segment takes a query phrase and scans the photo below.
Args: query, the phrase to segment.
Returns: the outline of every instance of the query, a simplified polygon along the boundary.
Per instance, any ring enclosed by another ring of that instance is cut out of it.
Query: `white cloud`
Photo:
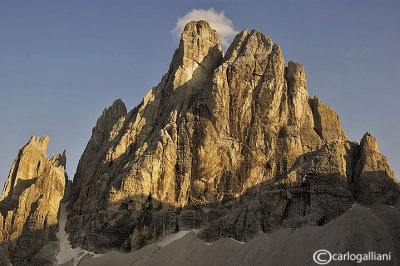
[[[172,31],[173,35],[179,38],[186,24],[191,21],[196,20],[204,20],[208,22],[213,29],[217,31],[220,37],[222,45],[225,47],[228,47],[233,38],[238,32],[234,28],[233,24],[231,20],[225,16],[224,11],[219,12],[221,13],[216,12],[213,8],[207,10],[201,9],[194,9],[192,10],[182,17],[178,18],[175,28]]]

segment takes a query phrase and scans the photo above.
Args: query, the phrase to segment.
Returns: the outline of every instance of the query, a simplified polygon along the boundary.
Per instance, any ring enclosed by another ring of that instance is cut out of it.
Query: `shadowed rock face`
[[[116,266],[135,265],[169,265],[173,266],[231,265],[251,266],[258,265],[317,265],[313,259],[313,255],[317,250],[325,249],[333,253],[344,254],[349,251],[355,254],[364,254],[370,250],[383,254],[391,254],[390,260],[378,261],[363,261],[359,265],[367,265],[371,266],[382,265],[399,265],[400,238],[394,236],[399,236],[400,230],[398,225],[400,218],[400,206],[392,207],[377,204],[370,208],[364,207],[356,204],[343,215],[326,225],[317,227],[304,226],[295,230],[289,229],[281,229],[269,234],[259,232],[245,243],[224,237],[211,244],[206,243],[197,238],[192,231],[181,238],[176,240],[168,245],[157,243],[142,248],[134,252],[126,253],[114,251],[95,258],[88,256],[81,260],[79,266],[112,265]],[[359,263],[347,261],[333,262],[327,265],[356,265]]]
[[[46,153],[47,146],[49,139],[48,135],[41,138],[32,137],[26,145],[20,149],[19,153],[13,164],[0,199],[0,240],[2,265],[9,265],[8,260],[14,265],[26,265],[30,262],[32,265],[45,264],[53,264],[57,248],[56,231],[58,227],[58,213],[60,202],[64,195],[64,189],[67,178],[65,171],[66,159],[65,152],[49,159],[47,158]]]
[[[325,224],[348,210],[355,200],[363,204],[384,203],[391,204],[395,202],[399,194],[387,162],[367,133],[360,145],[349,141],[341,127],[339,118],[332,108],[321,102],[317,97],[311,98],[308,94],[304,66],[290,61],[286,67],[279,45],[256,30],[244,30],[238,34],[224,56],[217,33],[204,21],[187,23],[178,48],[175,52],[168,73],[163,76],[160,83],[145,96],[141,104],[128,113],[122,101],[118,100],[100,117],[78,166],[73,183],[67,227],[73,245],[100,252],[113,248],[128,250],[134,250],[171,232],[202,227],[199,236],[206,240],[213,240],[225,236],[246,240],[260,230],[268,232],[283,228]]]

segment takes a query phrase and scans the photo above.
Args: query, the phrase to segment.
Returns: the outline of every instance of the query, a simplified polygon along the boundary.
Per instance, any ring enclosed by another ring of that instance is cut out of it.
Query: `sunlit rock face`
[[[359,159],[354,171],[354,191],[355,199],[358,201],[371,204],[378,202],[394,202],[398,194],[396,189],[396,185],[393,181],[394,175],[388,164],[387,158],[380,153],[376,138],[367,132],[363,137],[360,143],[359,155]]]
[[[64,197],[64,191],[67,178],[65,171],[66,159],[65,152],[49,159],[46,157],[46,151],[49,140],[49,136],[44,136],[40,138],[32,137],[26,145],[20,149],[19,153],[12,166],[2,194],[0,198],[0,227],[1,265],[7,265],[11,262],[14,265],[51,265],[55,263],[55,255],[58,249],[56,234],[58,227],[58,214],[61,199]]]
[[[384,156],[380,154],[376,144],[364,137],[362,143],[350,142],[341,127],[339,118],[333,109],[314,97],[308,95],[305,69],[301,64],[289,61],[286,67],[280,47],[261,32],[244,30],[237,35],[224,56],[218,34],[204,21],[194,21],[187,24],[168,70],[156,87],[152,88],[139,105],[128,113],[122,101],[117,99],[102,115],[93,130],[92,136],[80,160],[73,182],[67,227],[72,245],[101,253],[109,249],[134,250],[175,231],[202,228],[198,236],[206,240],[214,240],[225,235],[242,241],[251,237],[259,230],[270,232],[280,228],[300,227],[306,225],[323,225],[347,211],[356,200],[363,204],[381,203],[392,204],[399,194],[393,175]],[[380,186],[382,179],[386,185]]]

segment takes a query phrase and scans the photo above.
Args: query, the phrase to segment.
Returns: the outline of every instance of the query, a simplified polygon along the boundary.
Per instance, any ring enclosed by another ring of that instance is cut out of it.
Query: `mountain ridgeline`
[[[139,105],[128,113],[122,101],[118,100],[102,114],[93,130],[92,136],[80,160],[73,182],[67,227],[72,244],[96,252],[103,252],[110,249],[134,250],[153,242],[172,232],[202,228],[198,236],[209,242],[226,235],[244,242],[258,231],[270,232],[283,227],[298,227],[306,225],[323,225],[347,211],[355,201],[365,204],[381,203],[394,204],[399,194],[394,177],[385,157],[380,154],[375,138],[369,133],[365,134],[360,144],[349,141],[334,110],[315,97],[308,96],[304,66],[289,60],[286,68],[279,45],[257,30],[244,30],[238,34],[224,56],[218,34],[204,20],[187,23],[181,37],[179,48],[175,51],[168,71],[157,86],[151,89]]]
[[[157,86],[152,88],[139,105],[128,112],[122,100],[116,100],[99,118],[78,165],[71,188],[65,178],[65,153],[49,161],[40,147],[40,159],[29,161],[29,171],[14,173],[27,154],[25,145],[18,156],[5,186],[0,203],[1,239],[4,253],[14,265],[33,260],[54,238],[54,232],[58,227],[59,204],[64,194],[68,196],[66,231],[72,246],[99,253],[110,250],[133,251],[162,239],[166,235],[183,230],[200,229],[196,236],[209,243],[225,236],[246,242],[260,231],[270,233],[283,228],[297,228],[305,226],[323,226],[348,211],[355,202],[368,206],[375,204],[396,205],[400,194],[396,181],[385,157],[379,151],[376,139],[369,133],[365,134],[360,143],[349,141],[334,110],[319,99],[308,95],[305,69],[301,64],[289,61],[286,67],[279,45],[257,30],[239,32],[224,55],[218,34],[204,21],[192,21],[186,25],[168,71]],[[35,250],[17,256],[16,246],[31,243],[26,236],[33,233],[27,223],[33,219],[36,239],[41,239]],[[20,197],[36,187],[39,192],[29,198],[30,214],[18,210],[29,204]],[[33,140],[39,146],[47,140]],[[51,203],[51,212],[46,206]]]

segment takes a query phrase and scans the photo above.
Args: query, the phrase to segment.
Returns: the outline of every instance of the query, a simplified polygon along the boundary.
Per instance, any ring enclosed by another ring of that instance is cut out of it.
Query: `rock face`
[[[333,109],[319,100],[308,95],[305,71],[301,64],[289,61],[286,68],[280,47],[261,32],[244,30],[238,34],[224,56],[217,33],[204,21],[187,23],[178,48],[175,52],[168,73],[164,75],[160,83],[149,92],[138,106],[128,113],[123,103],[118,99],[98,120],[91,138],[82,156],[73,182],[67,227],[72,245],[101,253],[109,249],[135,250],[174,231],[203,228],[198,236],[208,241],[227,236],[240,240],[251,238],[259,230],[269,232],[282,228],[323,225],[347,211],[355,201],[364,204],[383,203],[392,204],[397,200],[399,192],[385,157],[380,154],[373,137],[367,134],[360,145],[349,140],[341,127],[339,118]]]
[[[58,215],[60,202],[64,195],[64,189],[67,178],[65,171],[66,159],[65,152],[49,159],[46,157],[46,151],[49,140],[49,136],[44,136],[40,138],[32,137],[26,145],[20,149],[19,153],[12,166],[2,194],[0,198],[0,221],[1,265],[7,265],[11,262],[14,265],[51,265],[55,263],[54,259],[57,252],[58,246],[56,235],[58,227]]]
[[[364,202],[370,204],[378,202],[393,202],[397,197],[396,183],[393,183],[394,175],[388,164],[386,157],[380,154],[377,141],[370,133],[366,133],[363,137],[360,144],[359,159],[355,168],[354,183],[355,197],[357,201]]]
[[[169,266],[231,265],[251,266],[258,265],[262,266],[275,265],[318,265],[313,260],[313,255],[317,250],[326,249],[333,253],[345,254],[349,251],[356,254],[363,254],[368,250],[373,250],[377,253],[386,254],[391,253],[390,261],[363,261],[359,265],[367,265],[371,266],[382,265],[390,266],[399,264],[400,254],[400,239],[393,236],[398,236],[400,232],[399,224],[400,218],[400,205],[393,208],[383,205],[374,205],[371,209],[356,204],[350,210],[330,223],[319,227],[302,227],[295,230],[289,229],[281,229],[269,234],[259,232],[251,239],[244,243],[226,237],[222,238],[211,244],[201,241],[191,232],[167,245],[162,242],[147,246],[134,252],[126,253],[114,251],[95,258],[88,256],[81,260],[79,265],[84,266],[110,265],[119,266],[131,265],[150,266],[158,265]],[[332,262],[326,265],[357,265],[356,261]]]

